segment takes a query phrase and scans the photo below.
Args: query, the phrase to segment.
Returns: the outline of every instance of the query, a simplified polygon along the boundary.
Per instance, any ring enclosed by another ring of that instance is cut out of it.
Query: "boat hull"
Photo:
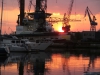
[[[31,49],[31,51],[40,50],[38,51],[43,51],[47,49],[52,43],[53,42],[48,42],[46,43],[40,43],[36,45],[38,46],[33,46]]]
[[[7,55],[8,53],[6,49],[6,47],[1,47],[0,50],[0,55]]]
[[[24,47],[16,46],[12,46],[11,48],[10,46],[10,51],[13,52],[22,52],[25,51],[23,52],[29,51]]]

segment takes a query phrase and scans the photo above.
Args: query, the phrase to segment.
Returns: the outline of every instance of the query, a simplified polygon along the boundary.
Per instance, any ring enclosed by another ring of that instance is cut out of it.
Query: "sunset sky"
[[[100,20],[100,0],[74,0],[74,4],[72,10],[71,19],[79,19],[82,21],[80,22],[70,22],[71,27],[71,31],[81,31],[90,30],[90,23],[88,17],[88,15],[86,18],[82,18],[84,17],[86,7],[88,6],[92,13],[96,16],[97,20],[96,22],[98,23],[97,30],[100,29],[100,24],[99,26]],[[4,2],[4,6],[3,21],[3,26],[2,33],[9,33],[16,30],[16,26],[17,24],[16,25],[17,16],[19,13],[19,9],[18,0],[3,0]],[[66,14],[71,0],[47,0],[48,4],[47,2],[47,12],[49,13],[53,13],[53,16],[59,17],[63,17],[63,15],[66,11]],[[59,23],[54,25],[54,29],[59,31],[61,29],[62,23]],[[25,12],[27,12],[29,3],[29,0],[24,0],[26,1],[25,4]],[[33,0],[33,4],[35,4],[35,0]],[[34,8],[32,8],[31,11],[34,11]],[[1,3],[0,5],[0,10],[1,8]],[[1,0],[0,0],[0,4],[1,2]]]

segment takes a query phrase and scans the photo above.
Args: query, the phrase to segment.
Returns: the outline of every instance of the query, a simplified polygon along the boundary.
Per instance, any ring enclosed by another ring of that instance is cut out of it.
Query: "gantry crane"
[[[88,7],[88,5],[85,11],[85,16],[84,16],[85,18],[87,13],[89,18],[90,24],[90,31],[96,31],[97,22],[95,22],[96,20],[96,18],[92,13]],[[93,18],[91,18],[90,14],[92,14]]]
[[[75,0],[71,0],[70,4],[67,15],[66,14],[65,12],[63,19],[63,24],[62,29],[65,33],[66,32],[70,31],[70,24],[69,26],[70,17],[73,5],[74,1]]]

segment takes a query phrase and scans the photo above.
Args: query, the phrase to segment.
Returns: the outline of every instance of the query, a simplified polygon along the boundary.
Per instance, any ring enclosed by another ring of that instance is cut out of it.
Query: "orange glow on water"
[[[63,54],[52,54],[52,57],[51,55],[50,60],[47,60],[44,62],[45,59],[45,57],[43,57],[43,64],[41,64],[41,61],[42,59],[38,57],[36,58],[40,59],[40,62],[39,63],[41,67],[37,66],[38,68],[37,67],[37,72],[40,72],[41,69],[44,69],[44,68],[45,67],[45,70],[46,75],[50,75],[48,74],[49,72],[50,74],[51,75],[69,75],[67,74],[74,75],[73,73],[75,73],[75,75],[81,75],[83,74],[77,74],[81,72],[82,72],[82,73],[86,71],[87,71],[88,67],[91,67],[89,69],[90,73],[91,71],[95,71],[95,70],[99,72],[100,70],[100,66],[97,65],[100,65],[100,57],[96,58],[98,57],[94,57],[94,59],[90,59],[90,55],[89,57],[85,56],[87,57],[84,57],[81,55],[78,56],[70,54],[71,53],[65,53]],[[24,66],[22,66],[23,65],[18,63],[21,61],[17,60],[17,61],[13,63],[13,60],[10,60],[8,64],[7,62],[5,66],[0,66],[2,67],[1,69],[2,75],[18,75],[18,73],[22,73],[22,71],[25,75],[29,74],[32,75],[30,74],[35,74],[34,67],[35,65],[36,67],[36,63],[35,61],[37,60],[32,59],[34,60],[30,59],[28,59],[24,62],[23,63]],[[91,62],[90,66],[89,66],[90,60]],[[32,56],[33,58],[34,53]],[[44,67],[44,64],[45,62],[45,66]],[[92,66],[93,64],[94,66],[94,67]],[[23,67],[23,69],[21,68]],[[31,62],[33,63],[30,63]]]
[[[87,71],[88,64],[89,66],[90,58],[88,57],[84,57],[84,59],[81,55],[80,57],[70,56],[65,57],[64,55],[64,57],[58,54],[54,54],[53,56],[52,54],[52,60],[49,64],[49,65],[46,64],[46,68],[48,66],[49,68],[57,71],[57,70],[62,69],[68,69],[69,67],[69,70],[73,70],[75,67],[78,71],[78,69],[84,70],[84,66]],[[97,60],[99,61],[95,60],[94,64],[96,69],[97,67],[98,69],[98,65],[100,61],[100,59]],[[92,66],[92,63],[91,64]]]

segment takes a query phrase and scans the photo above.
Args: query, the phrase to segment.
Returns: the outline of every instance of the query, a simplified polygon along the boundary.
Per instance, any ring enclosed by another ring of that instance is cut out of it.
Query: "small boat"
[[[23,45],[21,44],[25,43],[19,39],[14,37],[14,38],[6,36],[7,37],[2,37],[2,41],[0,43],[2,45],[7,45],[9,47],[10,51],[28,51],[28,49]]]
[[[26,40],[28,40],[24,43],[28,46],[28,50],[30,47],[31,51],[37,51],[35,50],[43,51],[47,49],[52,43],[52,42],[53,41],[44,39],[36,40],[33,42],[31,42],[27,39],[21,39],[25,41]]]
[[[49,46],[53,43],[51,42],[53,41],[45,39],[37,40],[36,40],[32,42],[27,39],[18,39],[18,38],[13,36],[13,38],[3,38],[1,44],[6,44],[8,47],[9,45],[10,51],[31,51],[44,50]]]

